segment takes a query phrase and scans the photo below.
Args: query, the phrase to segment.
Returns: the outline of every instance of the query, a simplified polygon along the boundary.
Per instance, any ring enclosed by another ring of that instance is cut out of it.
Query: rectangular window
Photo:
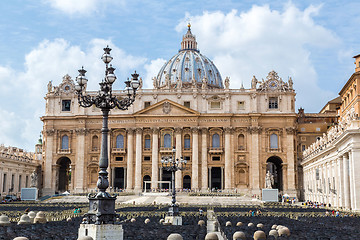
[[[151,146],[151,139],[150,138],[146,138],[145,141],[145,147],[144,145],[145,149],[150,149],[151,148],[150,144]]]
[[[220,161],[221,160],[220,156],[213,156],[212,159],[214,161]]]
[[[278,98],[276,97],[270,97],[269,100],[269,109],[278,109]]]
[[[305,151],[306,147],[306,145],[302,145],[302,151]]]
[[[115,160],[116,161],[123,161],[123,156],[118,156],[120,157],[116,157]]]
[[[62,100],[62,111],[70,111],[71,109],[71,100]]]
[[[245,102],[243,101],[238,101],[237,104],[238,102],[237,107],[237,109],[240,110],[244,110],[245,108]]]
[[[189,156],[184,156],[184,160],[188,161],[186,162],[188,163],[191,159],[191,157]]]
[[[151,159],[151,157],[149,156],[144,156],[144,161],[150,161]]]
[[[221,103],[219,102],[211,102],[210,105],[211,109],[220,109],[221,107]]]
[[[144,108],[146,108],[150,106],[151,104],[151,102],[149,101],[145,102],[144,103]]]
[[[190,106],[190,101],[184,101],[184,106],[188,108],[190,108],[191,104]]]
[[[14,191],[14,182],[15,178],[14,180],[15,176],[16,175],[12,174],[11,181],[11,191]]]

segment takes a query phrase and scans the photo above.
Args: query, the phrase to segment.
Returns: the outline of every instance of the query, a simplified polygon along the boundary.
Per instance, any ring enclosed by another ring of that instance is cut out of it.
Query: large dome
[[[197,43],[194,35],[191,32],[190,25],[189,23],[187,33],[183,36],[183,40],[181,43],[181,48],[178,53],[171,58],[161,69],[158,74],[156,80],[156,87],[159,88],[188,88],[190,87],[223,88],[222,79],[220,73],[212,61],[208,58],[200,53],[197,47]]]

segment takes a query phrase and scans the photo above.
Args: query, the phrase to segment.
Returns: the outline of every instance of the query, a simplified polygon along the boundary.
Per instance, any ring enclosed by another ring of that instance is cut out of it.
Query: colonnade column
[[[142,187],[142,164],[142,130],[141,128],[137,128],[136,131],[136,148],[135,167],[135,186],[134,190],[136,191],[140,191]]]
[[[192,131],[192,157],[191,161],[192,165],[192,176],[191,183],[192,189],[193,189],[197,190],[199,187],[198,170],[199,172],[198,165],[199,167],[198,156],[199,149],[198,142],[198,128],[193,128]]]
[[[159,169],[159,159],[158,138],[159,129],[157,128],[153,128],[152,149],[152,164],[151,189],[157,189],[158,187],[158,182],[157,184],[158,179]]]
[[[180,128],[175,128],[176,149],[176,154],[175,159],[179,159],[180,161],[180,157],[182,156],[182,129]],[[176,171],[175,174],[175,188],[177,189],[181,189],[182,187],[182,171]]]
[[[202,145],[201,156],[202,162],[201,173],[202,191],[203,191],[207,190],[208,186],[208,179],[207,154],[207,134],[208,130],[206,128],[202,128]]]
[[[344,194],[344,204],[343,206],[347,209],[351,208],[350,207],[350,193],[349,176],[349,159],[347,155],[344,155],[343,158],[343,170]]]
[[[342,176],[342,157],[338,157],[337,160],[337,175],[336,182],[337,186],[336,193],[336,197],[337,207],[339,207],[343,206],[342,202],[343,196],[343,191]]]
[[[354,209],[354,210],[358,211],[360,208],[360,198],[359,194],[360,190],[360,176],[359,174],[355,174],[355,169],[359,169],[360,167],[360,163],[359,161],[360,157],[360,153],[359,149],[353,148],[351,158],[352,156],[352,161],[353,179],[353,190],[354,194],[353,199],[354,205],[353,203]]]
[[[133,144],[134,146],[133,137],[133,133],[134,133],[133,129],[129,128],[127,131],[127,165],[126,184],[126,189],[128,190],[132,190],[133,188],[133,154]]]
[[[225,128],[225,190],[230,190],[232,187],[232,177],[233,173],[232,172],[233,170],[231,162],[231,128]]]

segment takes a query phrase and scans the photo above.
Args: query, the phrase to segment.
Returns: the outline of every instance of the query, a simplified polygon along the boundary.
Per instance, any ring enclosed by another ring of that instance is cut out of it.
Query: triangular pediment
[[[175,102],[168,99],[165,99],[157,103],[139,111],[134,114],[136,116],[140,116],[159,115],[167,115],[174,116],[193,115],[195,116],[199,115],[199,112]]]

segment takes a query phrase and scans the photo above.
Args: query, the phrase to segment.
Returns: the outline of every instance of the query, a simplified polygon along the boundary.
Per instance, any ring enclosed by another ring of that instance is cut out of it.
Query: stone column
[[[206,191],[208,188],[208,176],[207,151],[207,135],[208,131],[207,128],[203,128],[202,131],[202,142],[201,159],[202,159],[201,176],[202,188],[201,186],[202,191]]]
[[[54,141],[54,136],[55,130],[53,129],[47,129],[45,132],[46,139],[45,137],[46,145],[45,156],[44,177],[43,175],[44,181],[44,187],[42,193],[43,196],[48,195],[53,195],[55,192],[55,188],[51,187],[53,186],[51,185],[57,181],[54,177],[53,172],[53,154],[56,150],[56,147]]]
[[[289,127],[285,129],[287,134],[286,139],[286,156],[288,165],[287,174],[287,185],[289,193],[293,193],[292,194],[294,198],[296,195],[296,189],[295,182],[296,184],[295,177],[296,177],[295,170],[295,165],[294,136],[295,130],[293,127]]]
[[[248,176],[252,176],[250,186],[252,190],[252,193],[259,195],[260,193],[260,169],[261,171],[259,164],[259,133],[261,132],[261,128],[257,126],[249,127],[249,131],[251,135],[250,156],[250,175]],[[251,120],[254,121],[254,119]],[[257,122],[257,117],[256,120]],[[284,173],[283,176],[285,175]]]
[[[343,192],[342,175],[342,171],[343,173],[342,166],[343,166],[342,161],[342,157],[338,157],[337,160],[337,170],[336,185],[337,183],[336,190],[336,199],[337,207],[339,207],[343,206],[342,200],[343,198]]]
[[[151,189],[157,189],[158,187],[158,183],[156,182],[160,179],[158,179],[159,169],[159,146],[158,142],[159,138],[158,136],[159,130],[158,128],[153,128],[152,148],[152,172],[151,181],[152,179],[151,185]]]
[[[231,163],[231,128],[225,128],[225,190],[231,190],[232,188],[232,174],[233,176],[232,170],[233,172],[233,167]]]
[[[179,159],[179,162],[182,155],[182,128],[175,128],[175,132],[176,150],[176,154],[175,159]],[[175,172],[175,187],[177,190],[182,189],[182,172],[183,171],[179,170]]]
[[[352,210],[356,209],[355,208],[355,184],[354,179],[355,181],[354,172],[354,160],[352,151],[349,151],[349,173],[350,181],[349,179],[350,189],[350,205]]]
[[[353,189],[354,195],[353,199],[354,203],[353,205],[354,209],[352,210],[359,211],[360,209],[360,174],[355,174],[356,169],[360,169],[360,160],[359,162],[360,157],[360,153],[359,149],[354,149],[353,147],[352,152],[352,160],[353,178],[353,182],[354,184]]]
[[[133,166],[134,156],[133,151],[134,144],[133,137],[133,133],[134,133],[133,129],[129,128],[127,131],[127,174],[126,183],[127,181],[126,188],[128,191],[133,189],[133,174],[134,176]]]
[[[329,179],[328,170],[329,166],[328,165],[330,164],[326,163],[323,165],[324,175],[324,191],[323,193],[324,197],[324,201],[322,201],[328,204],[330,202],[329,199],[330,192],[329,185]]]
[[[197,190],[199,189],[199,179],[198,175],[199,171],[198,167],[199,167],[198,155],[199,155],[198,136],[198,128],[192,128],[192,157],[191,161],[192,165],[192,176],[191,183],[192,189]]]
[[[86,171],[85,166],[85,137],[88,131],[84,128],[80,128],[75,130],[77,143],[76,146],[76,155],[75,164],[77,168],[77,172],[74,181],[72,183],[75,193],[79,193],[84,191],[84,187],[85,179],[84,171]],[[72,175],[74,175],[73,172]]]
[[[344,206],[346,209],[350,209],[350,196],[349,173],[349,159],[347,154],[346,153],[343,157],[343,173],[344,191]]]
[[[134,190],[137,191],[141,191],[142,187],[142,145],[142,130],[141,128],[137,128],[136,131],[136,150],[135,169],[135,186]]]

